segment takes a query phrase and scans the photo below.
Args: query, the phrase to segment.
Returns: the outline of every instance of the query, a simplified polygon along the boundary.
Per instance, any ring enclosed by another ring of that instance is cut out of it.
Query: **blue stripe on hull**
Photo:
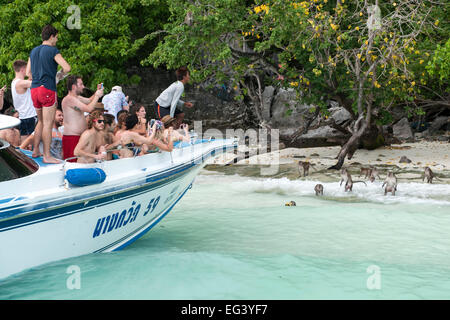
[[[145,225],[135,230],[131,233],[125,237],[105,247],[94,252],[95,253],[99,252],[103,252],[107,250],[115,245],[128,238],[131,238],[120,246],[111,251],[117,251],[122,249],[131,244],[147,233],[149,231],[165,217],[181,199],[192,186],[192,182],[183,192],[172,205],[171,205],[161,214],[158,217],[151,221],[149,226],[143,230],[142,229]]]
[[[47,211],[50,206],[53,207],[60,205],[64,205],[70,202],[79,201],[83,201],[99,195],[98,191],[87,194],[83,194],[72,198],[65,198],[61,200],[51,200],[44,203],[34,204],[23,204],[13,205],[6,208],[0,209],[0,231],[2,231],[3,225],[2,219],[12,218],[21,214],[25,214],[34,216],[39,211]],[[199,165],[195,162],[201,157],[203,161],[211,155],[211,156],[215,155],[218,150],[225,152],[229,149],[234,149],[234,147],[221,147],[212,150],[206,154],[193,160],[189,163],[185,163],[174,167],[167,171],[162,171],[145,177],[145,180],[140,180],[131,184],[117,186],[113,188],[102,190],[102,193],[112,193],[144,183],[153,182],[172,176],[193,166]],[[11,201],[13,198],[5,199]]]
[[[0,221],[0,232],[22,227],[28,225],[43,222],[49,220],[58,218],[92,209],[94,207],[99,207],[118,201],[133,197],[150,191],[156,189],[180,179],[187,175],[191,170],[195,169],[195,165],[187,165],[181,172],[181,170],[167,179],[164,175],[161,175],[159,179],[150,179],[151,182],[134,189],[120,193],[91,200],[90,199],[87,207],[84,200],[73,204],[32,214],[3,221]]]
[[[87,194],[81,194],[71,198],[66,198],[59,200],[50,200],[44,203],[34,204],[25,204],[12,206],[7,208],[2,212],[0,210],[0,219],[12,218],[23,213],[36,213],[40,210],[44,210],[51,206],[63,205],[69,202],[79,201],[89,199],[99,195],[99,191],[97,190]],[[167,178],[186,170],[193,166],[193,164],[183,164],[175,167],[168,171],[151,175],[149,175],[138,181],[128,184],[122,185],[107,189],[101,189],[102,194],[120,191],[146,183],[153,182]]]

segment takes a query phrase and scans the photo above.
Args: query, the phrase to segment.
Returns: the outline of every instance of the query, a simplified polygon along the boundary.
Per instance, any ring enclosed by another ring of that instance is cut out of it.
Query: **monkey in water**
[[[367,186],[365,182],[363,181],[353,181],[351,176],[347,169],[345,168],[344,167],[341,171],[341,176],[340,187],[342,184],[342,182],[345,182],[345,191],[352,191],[353,184],[356,183],[363,183]]]
[[[369,179],[372,182],[374,182],[376,177],[380,178],[378,171],[375,167],[371,167],[369,168],[361,168],[360,174],[359,176],[360,178],[363,174],[365,178],[365,179]]]
[[[364,177],[366,180],[369,176],[370,178],[371,172],[372,174],[372,170],[371,168],[367,168],[361,167],[360,172],[359,178],[360,177],[364,175]]]
[[[317,184],[314,189],[316,196],[323,195],[323,185],[321,184]]]
[[[378,171],[375,167],[371,169],[369,180],[373,183],[374,182],[376,177],[378,177],[380,179],[382,178],[379,176],[379,172]]]
[[[393,196],[397,190],[397,179],[395,175],[392,171],[389,171],[387,176],[382,186],[383,188],[386,184],[385,190],[385,194],[386,196],[388,192],[391,192]]]

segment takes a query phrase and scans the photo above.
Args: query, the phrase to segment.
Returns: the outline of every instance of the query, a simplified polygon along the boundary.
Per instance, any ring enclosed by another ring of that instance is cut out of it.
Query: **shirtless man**
[[[74,155],[79,157],[77,163],[92,163],[96,160],[106,160],[107,157],[106,146],[102,144],[105,142],[105,134],[104,130],[105,126],[105,121],[102,112],[98,111],[93,111],[89,116],[87,125],[88,129],[82,133],[79,141],[74,150]]]
[[[18,147],[20,143],[20,133],[18,129],[16,128],[10,128],[6,129],[0,130],[0,139],[7,141],[9,144],[15,147]]]
[[[64,115],[63,155],[65,159],[74,157],[74,150],[78,143],[82,134],[87,128],[87,123],[83,112],[92,112],[94,109],[97,102],[103,95],[103,89],[98,86],[98,90],[89,98],[82,97],[81,94],[83,92],[84,86],[82,79],[78,76],[69,76],[67,79],[67,84],[68,92],[67,96],[62,99],[62,108]],[[68,162],[77,162],[73,159]]]
[[[14,128],[11,128],[0,130],[0,139],[7,141],[12,146],[16,147],[20,145],[20,133],[17,127],[12,127]],[[9,116],[18,117],[18,113],[11,107],[5,111],[5,114]]]

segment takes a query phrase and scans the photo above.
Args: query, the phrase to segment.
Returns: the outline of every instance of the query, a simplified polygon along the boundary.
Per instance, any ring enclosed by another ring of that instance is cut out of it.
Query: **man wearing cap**
[[[109,94],[105,95],[102,100],[105,109],[107,114],[112,114],[115,118],[116,123],[117,121],[117,113],[122,110],[124,110],[129,111],[128,96],[127,98],[123,92],[122,93],[122,88],[119,86],[114,86]]]
[[[164,116],[169,115],[176,120],[174,127],[174,129],[178,129],[183,121],[184,117],[184,112],[176,108],[185,106],[189,108],[193,107],[193,104],[189,102],[185,102],[180,99],[184,91],[184,85],[190,81],[190,75],[189,70],[185,67],[181,67],[176,70],[177,81],[173,83],[159,95],[154,104],[157,119],[162,119]]]

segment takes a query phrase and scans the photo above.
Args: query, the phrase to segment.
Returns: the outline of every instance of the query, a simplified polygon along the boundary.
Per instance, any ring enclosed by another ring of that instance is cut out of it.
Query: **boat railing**
[[[173,149],[184,149],[190,147],[191,154],[194,154],[196,145],[206,142],[211,142],[217,140],[212,136],[207,139],[198,139],[198,136],[196,134],[190,136],[190,142],[184,142],[189,145],[183,145],[183,140]],[[75,163],[70,160],[77,160],[82,157],[75,156],[63,160],[62,171],[62,177],[63,181],[61,186],[63,186],[67,189],[69,189],[69,184],[65,177],[68,169],[67,166],[70,163]],[[106,160],[95,160],[95,162],[89,163],[83,163],[83,168],[100,167],[103,171]],[[120,151],[124,149],[128,149],[132,151],[135,147],[124,146],[120,146],[119,148],[110,149],[105,152],[111,153],[116,151]],[[171,164],[174,164],[173,151],[169,152]],[[161,150],[148,150],[147,153],[161,153]],[[138,152],[133,152],[133,158],[138,157]],[[235,142],[237,141],[237,137],[234,138]]]

